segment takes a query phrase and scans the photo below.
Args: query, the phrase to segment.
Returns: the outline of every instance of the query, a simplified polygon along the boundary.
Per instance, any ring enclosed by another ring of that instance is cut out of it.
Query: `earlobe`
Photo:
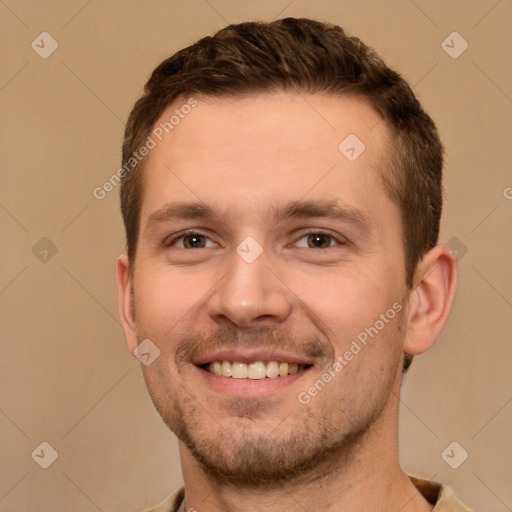
[[[116,275],[119,300],[119,309],[122,326],[124,331],[127,345],[132,356],[137,344],[136,325],[134,311],[134,306],[133,287],[130,276],[130,265],[127,255],[125,254],[118,257],[116,265]]]
[[[407,332],[403,349],[406,354],[417,355],[426,351],[432,346],[445,324],[451,309],[457,284],[457,266],[455,256],[448,246],[437,246],[426,253],[418,265],[415,275],[415,285],[410,294],[408,307]]]

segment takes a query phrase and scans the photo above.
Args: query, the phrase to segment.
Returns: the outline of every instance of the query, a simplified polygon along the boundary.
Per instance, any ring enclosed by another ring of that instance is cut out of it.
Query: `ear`
[[[457,265],[455,255],[448,246],[436,246],[424,255],[416,270],[413,289],[409,295],[407,334],[405,338],[403,349],[406,354],[417,355],[425,352],[432,346],[445,324],[451,309],[457,285]]]
[[[126,341],[129,351],[132,356],[137,346],[136,326],[134,314],[133,293],[133,285],[130,276],[130,264],[127,255],[124,254],[118,257],[116,267],[116,275],[119,300],[119,308],[121,321],[125,335]]]

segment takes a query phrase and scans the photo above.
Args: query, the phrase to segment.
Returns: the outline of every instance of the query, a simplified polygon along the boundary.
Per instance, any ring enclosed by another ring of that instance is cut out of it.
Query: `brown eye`
[[[171,247],[176,247],[180,249],[198,249],[202,248],[213,247],[215,244],[206,236],[196,232],[186,233],[178,236],[166,243],[166,246]]]
[[[312,248],[326,248],[330,246],[331,238],[330,236],[322,233],[316,233],[314,234],[307,235],[308,246]]]
[[[346,242],[342,236],[336,237],[335,236],[322,231],[310,231],[309,233],[305,233],[299,238],[295,244],[299,247],[309,249],[326,249],[333,248],[337,245],[345,245]]]
[[[187,235],[183,237],[183,243],[186,248],[201,248],[205,246],[205,237],[201,235]]]

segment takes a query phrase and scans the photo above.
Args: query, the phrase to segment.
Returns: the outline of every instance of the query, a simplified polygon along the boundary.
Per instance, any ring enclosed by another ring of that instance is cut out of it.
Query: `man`
[[[437,245],[442,202],[442,147],[435,127],[404,80],[358,39],[346,35],[340,28],[311,20],[287,18],[269,23],[246,23],[230,26],[163,61],[153,73],[128,120],[123,148],[121,207],[127,235],[127,254],[118,257],[117,268],[121,318],[130,352],[140,358],[147,387],[158,412],[177,437],[185,485],[152,511],[319,511],[468,511],[447,486],[406,475],[399,466],[397,433],[400,385],[413,356],[429,350],[447,320],[456,288],[456,263],[450,248]]]

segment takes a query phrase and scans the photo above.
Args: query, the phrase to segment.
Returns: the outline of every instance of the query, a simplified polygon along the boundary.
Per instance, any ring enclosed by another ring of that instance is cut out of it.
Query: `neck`
[[[312,471],[293,480],[271,486],[247,487],[234,486],[227,482],[219,481],[203,471],[186,446],[180,442],[180,456],[186,492],[186,510],[193,509],[203,512],[238,511],[254,512],[264,510],[268,512],[298,509],[310,512],[321,510],[325,512],[335,511],[354,512],[362,510],[372,510],[378,512],[388,510],[399,510],[403,512],[430,512],[433,508],[418,491],[400,467],[398,459],[398,400],[394,399],[387,404],[381,414],[361,439],[352,445],[352,454],[333,452],[331,457]]]

